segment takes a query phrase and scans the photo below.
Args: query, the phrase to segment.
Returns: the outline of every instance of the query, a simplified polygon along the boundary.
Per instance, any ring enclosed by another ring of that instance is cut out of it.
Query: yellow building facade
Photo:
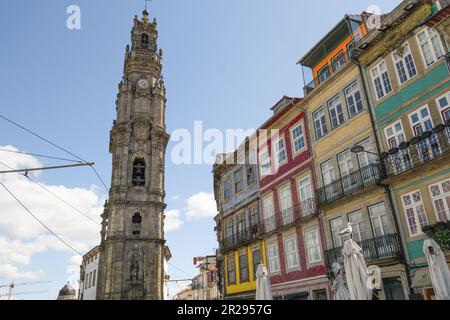
[[[343,240],[338,234],[346,227],[348,222],[353,223],[353,238],[361,246],[367,264],[380,266],[382,275],[382,290],[378,293],[379,299],[405,299],[409,296],[408,281],[403,260],[403,250],[398,230],[398,222],[393,212],[391,199],[386,187],[381,184],[382,172],[378,157],[378,143],[373,126],[365,83],[358,65],[353,59],[355,44],[366,35],[365,15],[348,15],[299,62],[304,67],[311,68],[316,77],[312,85],[306,84],[304,102],[306,106],[313,148],[314,166],[318,187],[316,191],[324,230],[326,246],[325,253],[329,269],[334,262],[343,263],[342,250]],[[328,73],[317,73],[315,65],[324,65],[327,61]],[[353,147],[360,146],[365,151],[357,153]],[[337,52],[334,48],[348,48]]]

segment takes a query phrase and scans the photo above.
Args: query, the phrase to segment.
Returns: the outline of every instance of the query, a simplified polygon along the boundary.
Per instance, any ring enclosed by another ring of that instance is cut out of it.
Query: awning
[[[423,269],[418,269],[415,273],[413,278],[411,287],[414,288],[430,287],[432,284],[430,274],[428,268],[421,268]]]

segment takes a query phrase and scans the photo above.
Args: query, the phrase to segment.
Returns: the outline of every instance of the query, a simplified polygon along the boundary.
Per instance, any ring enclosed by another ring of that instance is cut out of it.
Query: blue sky
[[[201,120],[205,129],[256,128],[270,116],[270,107],[283,95],[300,96],[303,82],[300,68],[295,63],[306,52],[347,13],[360,13],[372,5],[378,5],[384,13],[395,7],[400,1],[388,0],[321,0],[311,1],[289,0],[154,0],[150,5],[151,16],[158,19],[159,45],[164,51],[164,73],[167,90],[167,122],[169,134],[179,127],[192,130],[194,121]],[[0,34],[2,39],[0,85],[2,94],[0,113],[19,122],[86,159],[96,163],[96,168],[109,186],[111,159],[108,151],[109,133],[115,114],[116,87],[122,76],[125,46],[129,43],[133,16],[142,12],[144,0],[44,0],[38,1],[0,1]],[[173,255],[171,273],[173,279],[185,278],[198,272],[192,267],[192,258],[210,253],[217,247],[212,218],[188,219],[186,215],[190,208],[187,200],[198,193],[213,193],[211,167],[207,165],[175,165],[170,161],[171,143],[167,153],[166,184],[168,210],[177,213],[183,222],[179,229],[168,232],[166,236]],[[42,280],[52,280],[50,284],[25,288],[19,291],[48,290],[43,294],[25,296],[21,298],[54,299],[68,278],[67,267],[73,253],[55,248],[35,252],[17,266],[22,273],[39,271]],[[38,179],[50,186],[63,186],[67,189],[80,188],[93,191],[97,196],[86,210],[97,207],[104,199],[105,191],[90,170],[82,168],[41,173]],[[30,152],[66,156],[58,150],[21,131],[0,119],[0,146],[10,146]],[[5,224],[1,224],[1,215],[8,216],[11,212],[0,209],[0,239],[33,243],[33,235],[14,234],[14,224],[34,224],[33,220],[18,208],[17,217]],[[66,8],[73,3],[81,7],[81,30],[66,29]],[[82,238],[85,220],[77,220],[76,231],[69,239]],[[30,209],[39,214],[40,207],[35,207],[29,201]],[[0,285],[12,280],[0,277]],[[6,161],[4,153],[0,153],[0,160]],[[41,160],[44,165],[56,162]],[[63,214],[54,219],[66,219]],[[57,201],[49,197],[48,202]]]

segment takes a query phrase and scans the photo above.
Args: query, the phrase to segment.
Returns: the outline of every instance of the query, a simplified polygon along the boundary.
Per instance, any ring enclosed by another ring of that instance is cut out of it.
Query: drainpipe
[[[411,296],[411,280],[409,264],[407,262],[406,252],[403,240],[404,239],[403,231],[400,227],[399,220],[398,210],[395,204],[392,188],[388,185],[382,185],[384,188],[388,198],[389,206],[390,206],[395,226],[400,237],[400,247],[401,263],[405,266],[406,270],[406,276],[408,284],[408,292]],[[370,92],[367,85],[366,75],[363,68],[357,59],[353,59],[358,66],[362,81],[365,97],[366,103],[369,109],[369,113],[372,127],[378,151],[378,155],[381,149],[382,151],[382,145],[380,140],[379,132],[376,125],[373,113],[372,114],[373,109],[368,96]]]

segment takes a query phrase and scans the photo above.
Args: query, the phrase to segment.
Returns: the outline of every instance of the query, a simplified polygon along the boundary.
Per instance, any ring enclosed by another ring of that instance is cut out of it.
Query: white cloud
[[[165,232],[175,231],[180,229],[183,222],[180,217],[180,211],[178,210],[170,210],[165,212],[165,216],[166,216],[165,220],[164,225]]]
[[[20,272],[16,266],[9,264],[0,264],[0,278],[11,279],[34,279],[32,280],[40,279],[44,275],[43,271],[29,272]]]
[[[2,206],[0,214],[0,269],[2,273],[0,277],[10,278],[29,278],[37,276],[40,272],[32,271],[22,272],[18,269],[25,266],[29,267],[34,254],[49,251],[72,251],[51,235],[0,186],[0,202]],[[82,253],[86,252],[99,243],[99,237],[100,226],[87,219],[28,179],[18,174],[5,174],[0,176],[0,181],[34,214],[74,248]],[[61,185],[49,185],[44,182],[38,174],[32,178],[55,194],[62,198],[99,223],[104,201],[99,194],[96,185],[89,188],[71,188]],[[22,167],[37,167],[42,166],[38,159],[31,156],[4,152],[0,152],[0,161],[14,168]],[[5,147],[0,146],[0,149],[18,150],[10,146]],[[68,268],[74,268],[73,264],[74,260],[70,260]]]
[[[190,197],[187,201],[188,210],[186,214],[189,220],[196,220],[214,217],[217,213],[217,209],[215,200],[214,195],[210,193],[200,192]]]
[[[176,195],[174,196],[172,196],[172,200],[176,201],[180,199],[180,196]]]

